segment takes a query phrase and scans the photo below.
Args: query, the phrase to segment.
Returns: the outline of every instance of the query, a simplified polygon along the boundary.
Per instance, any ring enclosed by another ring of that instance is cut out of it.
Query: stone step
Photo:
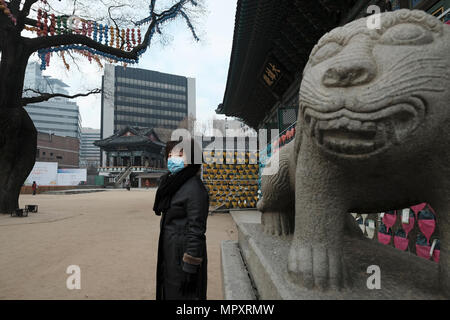
[[[224,296],[224,300],[256,300],[256,295],[248,274],[246,267],[241,256],[237,241],[227,240],[221,242],[221,250],[223,286]]]

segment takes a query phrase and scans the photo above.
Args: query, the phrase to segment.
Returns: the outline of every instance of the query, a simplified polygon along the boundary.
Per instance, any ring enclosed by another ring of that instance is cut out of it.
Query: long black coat
[[[156,300],[177,300],[206,299],[207,283],[207,257],[205,232],[209,206],[209,199],[207,191],[199,177],[195,176],[186,181],[172,197],[169,210],[162,214],[158,250],[157,277]],[[185,278],[185,272],[192,273],[197,273],[197,292],[189,296],[182,295],[180,288]]]

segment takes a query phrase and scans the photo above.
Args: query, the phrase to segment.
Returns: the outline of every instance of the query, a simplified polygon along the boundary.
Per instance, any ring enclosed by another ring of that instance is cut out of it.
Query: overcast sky
[[[198,24],[198,31],[201,41],[195,42],[185,23],[180,19],[176,22],[170,22],[163,30],[169,40],[168,44],[163,45],[157,40],[142,57],[138,65],[130,66],[196,78],[197,90],[197,119],[202,120],[211,119],[215,114],[214,109],[222,102],[225,89],[232,45],[237,0],[205,0],[206,14]],[[73,93],[82,92],[101,87],[101,77],[104,69],[99,68],[95,62],[90,63],[87,59],[78,59],[79,71],[73,62],[66,58],[71,68],[69,72],[65,69],[59,57],[55,56],[44,74],[60,79],[70,86],[69,91]],[[101,95],[77,99],[81,114],[83,127],[100,128]],[[37,56],[33,56],[31,60],[37,60]]]

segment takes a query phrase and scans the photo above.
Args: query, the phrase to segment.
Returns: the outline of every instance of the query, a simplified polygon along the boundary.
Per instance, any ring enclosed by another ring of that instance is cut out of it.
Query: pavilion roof
[[[103,149],[112,149],[118,147],[136,147],[140,146],[145,147],[157,147],[161,148],[165,147],[165,142],[161,140],[157,134],[155,129],[151,128],[135,127],[131,127],[129,126],[122,129],[115,134],[105,139],[96,141],[93,144]]]

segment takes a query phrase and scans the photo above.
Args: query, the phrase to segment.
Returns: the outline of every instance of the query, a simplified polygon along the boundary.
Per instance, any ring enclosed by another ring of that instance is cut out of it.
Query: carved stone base
[[[249,274],[257,290],[257,295],[261,300],[274,299],[299,300],[316,299],[445,299],[438,291],[438,264],[378,243],[368,239],[361,240],[349,238],[345,239],[344,257],[349,276],[353,284],[351,288],[347,288],[340,291],[331,291],[309,290],[295,284],[287,271],[287,260],[291,237],[283,239],[278,237],[264,235],[262,225],[258,223],[249,223],[235,218],[239,233],[239,247]],[[381,289],[371,290],[367,288],[367,280],[372,275],[367,273],[367,268],[372,265],[380,266],[381,273]]]

